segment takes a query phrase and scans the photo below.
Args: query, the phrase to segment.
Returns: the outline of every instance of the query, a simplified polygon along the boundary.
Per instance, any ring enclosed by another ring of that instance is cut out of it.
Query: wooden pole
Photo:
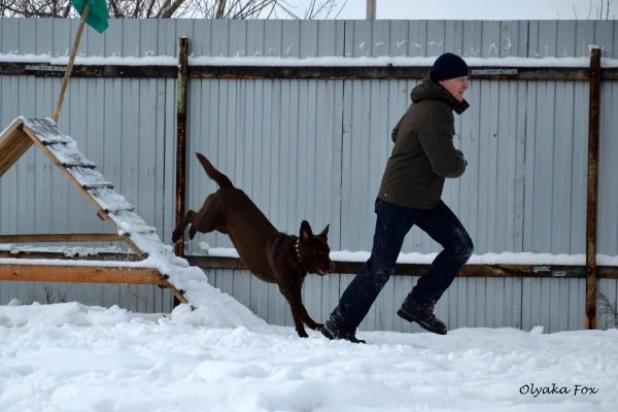
[[[61,88],[56,105],[55,105],[52,118],[57,123],[59,119],[68,83],[72,70],[76,54],[79,47],[79,44],[87,17],[90,10],[90,5],[86,3],[82,11],[78,29],[74,41],[71,53],[64,77],[62,81]]]
[[[585,329],[596,329],[597,272],[596,258],[597,250],[597,234],[598,186],[598,150],[599,134],[600,100],[601,60],[601,50],[597,48],[592,50],[590,65],[590,85],[588,153],[587,194],[586,245],[586,300]]]
[[[366,19],[372,21],[376,19],[376,1],[378,0],[367,0],[366,3]]]

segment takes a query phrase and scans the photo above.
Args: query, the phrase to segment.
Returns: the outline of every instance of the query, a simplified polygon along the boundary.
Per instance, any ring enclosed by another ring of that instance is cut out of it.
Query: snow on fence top
[[[255,56],[237,56],[233,57],[215,56],[193,56],[189,57],[189,66],[265,66],[288,67],[349,67],[378,66],[413,67],[430,67],[438,56],[426,57],[394,56],[367,57],[350,57],[326,56],[302,58]],[[463,56],[470,67],[589,67],[591,60],[587,57],[487,57],[489,58]],[[112,65],[135,66],[175,66],[179,63],[177,56],[155,56],[131,57],[107,56],[76,56],[75,65]],[[69,56],[54,56],[47,54],[22,54],[14,53],[0,54],[0,62],[7,63],[29,63],[57,65],[68,65]],[[618,59],[601,58],[601,66],[607,68],[618,68]]]

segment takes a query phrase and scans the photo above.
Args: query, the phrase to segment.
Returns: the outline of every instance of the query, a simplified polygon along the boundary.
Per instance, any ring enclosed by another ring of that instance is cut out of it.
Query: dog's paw
[[[304,338],[308,338],[308,335],[306,331],[304,330],[297,330],[297,332],[299,336],[299,337]]]

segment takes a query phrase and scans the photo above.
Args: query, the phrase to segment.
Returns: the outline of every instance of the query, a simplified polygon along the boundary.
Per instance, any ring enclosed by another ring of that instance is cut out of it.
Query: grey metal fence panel
[[[148,285],[92,284],[57,282],[4,282],[0,283],[0,305],[6,305],[15,298],[24,304],[29,304],[36,302],[43,304],[49,304],[76,301],[86,305],[109,307],[116,305],[131,311],[149,313],[169,313],[173,308],[173,298],[168,290]]]
[[[84,30],[79,52],[91,56],[143,57],[148,56],[176,56],[178,36],[189,36],[192,53],[196,56],[268,56],[291,57],[332,56],[435,56],[447,50],[459,53],[469,57],[501,57],[516,56],[539,57],[588,57],[590,44],[602,45],[605,57],[613,57],[615,53],[612,46],[615,39],[614,21],[377,21],[329,21],[253,20],[245,21],[180,19],[176,20],[110,20],[110,27],[103,36],[91,30]],[[21,54],[49,54],[55,57],[68,55],[78,24],[78,20],[46,19],[39,20],[19,19],[3,19],[0,29],[2,53],[17,52]]]
[[[343,140],[342,161],[343,174],[341,199],[342,205],[342,249],[347,250],[370,250],[375,220],[373,206],[386,162],[392,148],[390,132],[407,107],[406,101],[409,97],[410,86],[404,81],[393,82],[379,81],[345,81],[343,93]]]
[[[524,221],[524,251],[558,253],[583,253],[585,249],[586,185],[587,167],[587,137],[588,89],[587,85],[543,82],[528,85],[526,128],[525,202]]]
[[[601,95],[599,157],[598,216],[598,253],[614,256],[618,255],[618,187],[617,170],[618,142],[616,138],[618,127],[618,118],[616,114],[618,107],[618,82],[608,82],[602,84]]]
[[[345,55],[349,57],[374,56],[436,56],[446,51],[454,52],[470,57],[493,57],[526,56],[528,22],[519,21],[403,21],[349,21],[345,23]]]
[[[457,211],[463,224],[467,227],[475,244],[475,253],[511,251],[518,252],[522,251],[524,186],[524,151],[526,140],[526,134],[523,126],[525,105],[522,101],[526,88],[525,84],[518,83],[473,81],[469,94],[470,108],[456,119],[457,125],[456,145],[461,148],[469,162],[466,172],[460,179],[447,180],[444,200]]]
[[[390,131],[410,102],[409,95],[416,82],[399,80],[201,80],[189,81],[188,207],[196,208],[216,186],[205,176],[193,154],[200,150],[249,195],[280,230],[296,234],[301,220],[307,218],[317,232],[330,222],[330,243],[333,250],[370,250],[374,224],[373,203],[383,169],[391,149]],[[463,178],[447,182],[444,198],[470,231],[478,252],[519,252],[583,253],[585,239],[588,91],[587,83],[473,81],[468,96],[471,108],[457,119],[456,143],[471,161]],[[616,21],[210,21],[184,20],[112,20],[104,36],[86,29],[79,53],[88,56],[123,57],[176,56],[179,36],[189,36],[191,57],[246,56],[301,58],[320,56],[374,57],[387,56],[434,56],[449,50],[470,57],[589,57],[591,43],[602,47],[604,57],[615,57]],[[167,242],[174,224],[176,88],[175,80],[123,79],[72,79],[59,127],[78,141],[80,148]],[[457,279],[437,307],[439,315],[458,327],[487,325],[529,328],[542,323],[548,331],[582,328],[585,283],[579,279]],[[0,180],[0,232],[5,233],[105,231],[110,228],[94,219],[92,210],[40,154],[33,150]],[[615,185],[615,115],[616,83],[603,83],[602,94],[599,202],[599,253],[618,255],[618,197]],[[0,53],[40,54],[67,58],[78,20],[0,19]],[[118,302],[147,312],[169,309],[170,298],[147,289],[93,285],[3,283],[0,296],[45,296],[53,285],[64,295],[106,305]],[[51,115],[61,79],[2,75],[0,79],[0,127],[5,127],[18,115],[42,117]],[[277,290],[244,272],[212,271],[213,280],[272,323],[291,324],[289,309]],[[393,277],[362,326],[365,330],[410,328],[393,314],[416,278]],[[309,276],[304,293],[313,316],[323,320],[332,309],[351,274],[320,279]],[[437,252],[437,244],[416,229],[406,239],[403,252]],[[226,235],[201,235],[189,245],[188,253],[203,253],[199,241],[218,247],[232,247]]]
[[[527,331],[535,326],[543,326],[545,332],[554,332],[562,330],[571,330],[582,329],[584,324],[585,298],[585,279],[562,279],[548,278],[536,279],[524,278],[522,292],[522,328]]]
[[[199,208],[207,195],[217,189],[216,183],[208,178],[194,156],[195,151],[204,153],[218,169],[227,175],[237,187],[242,188],[279,230],[287,233],[298,234],[302,220],[307,219],[316,233],[330,223],[329,240],[332,249],[337,251],[340,246],[340,206],[335,200],[340,199],[341,164],[341,143],[338,135],[341,129],[341,84],[334,82],[274,80],[270,81],[208,80],[191,87],[190,132],[193,137],[189,142],[189,174],[188,207]],[[219,247],[232,247],[228,235],[214,234],[198,235],[190,245],[191,252],[199,252],[201,241]]]

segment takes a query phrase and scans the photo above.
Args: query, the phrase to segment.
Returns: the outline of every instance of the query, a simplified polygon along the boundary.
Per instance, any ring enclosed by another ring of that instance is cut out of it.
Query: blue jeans
[[[372,252],[370,257],[341,296],[339,304],[331,314],[330,321],[343,330],[354,332],[366,315],[395,268],[396,260],[400,252],[406,235],[415,224],[444,248],[430,265],[426,274],[422,276],[405,300],[404,305],[432,311],[436,303],[452,282],[458,271],[468,260],[474,251],[473,243],[464,227],[447,205],[441,201],[432,209],[418,209],[399,206],[388,203],[378,198],[375,204],[375,212],[377,216]]]

